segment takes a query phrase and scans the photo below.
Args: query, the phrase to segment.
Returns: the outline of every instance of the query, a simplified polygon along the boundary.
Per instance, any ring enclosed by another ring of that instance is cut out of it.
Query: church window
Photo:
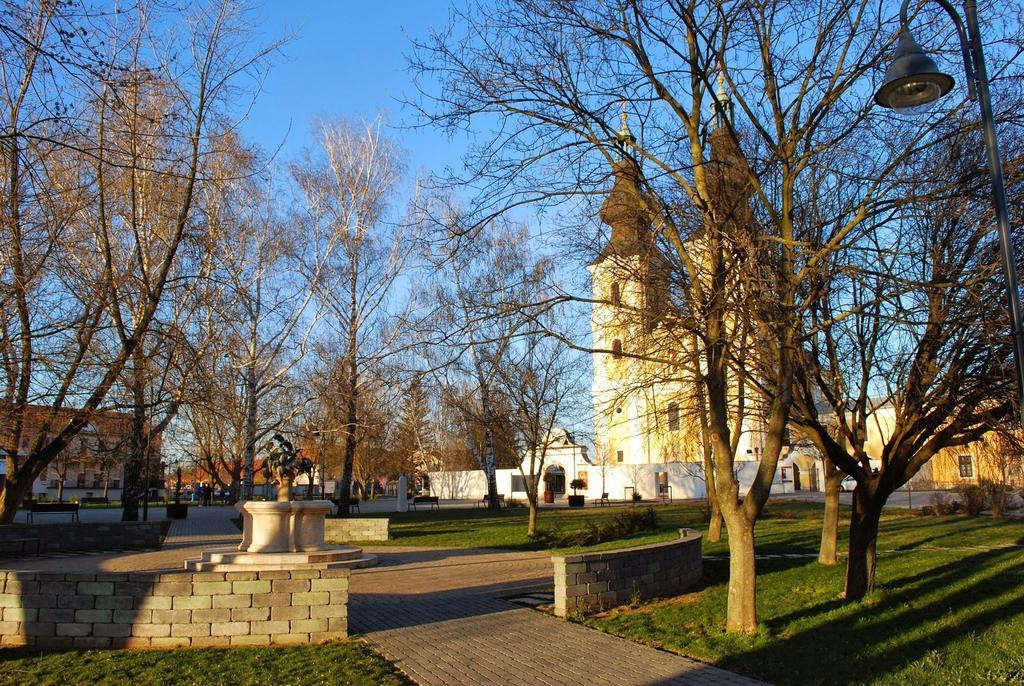
[[[622,355],[622,343],[621,339],[614,339],[612,342],[612,354],[614,359],[621,359]]]
[[[675,432],[680,430],[680,417],[679,404],[676,402],[670,402],[667,407],[667,422],[669,431]]]
[[[621,303],[621,293],[620,284],[617,282],[612,282],[610,289],[610,301],[613,306],[619,306]]]
[[[624,462],[624,451],[620,450],[616,452],[616,460],[619,464],[620,463]]]

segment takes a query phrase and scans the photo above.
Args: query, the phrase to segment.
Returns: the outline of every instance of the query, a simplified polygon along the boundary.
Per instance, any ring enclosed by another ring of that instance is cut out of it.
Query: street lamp
[[[987,73],[978,21],[976,0],[965,0],[964,5],[967,26],[948,0],[933,0],[949,15],[955,25],[961,46],[969,98],[979,101],[992,189],[992,198],[1001,250],[1002,265],[1006,282],[1009,313],[1013,336],[1013,348],[1018,397],[1018,410],[1024,423],[1024,328],[1001,161],[996,134]],[[900,12],[901,33],[894,57],[875,96],[876,104],[902,112],[917,112],[928,107],[952,88],[954,78],[939,71],[935,63],[914,40],[908,25],[908,11],[911,0],[904,0]]]

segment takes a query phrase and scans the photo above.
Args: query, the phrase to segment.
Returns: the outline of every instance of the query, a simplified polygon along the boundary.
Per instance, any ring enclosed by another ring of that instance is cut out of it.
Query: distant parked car
[[[857,482],[853,476],[847,476],[840,482],[840,492],[852,492],[856,488]]]

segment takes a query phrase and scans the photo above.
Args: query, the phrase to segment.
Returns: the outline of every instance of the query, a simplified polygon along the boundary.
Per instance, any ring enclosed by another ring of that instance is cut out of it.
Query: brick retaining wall
[[[162,528],[165,523],[160,521],[141,522],[69,523],[70,515],[62,514],[36,515],[41,519],[50,519],[53,523],[13,524],[0,526],[0,543],[19,538],[36,538],[40,540],[40,552],[58,552],[108,550],[114,549],[131,550],[160,547]]]
[[[389,536],[389,519],[385,518],[326,518],[325,523],[325,540],[333,542],[366,541],[387,541]]]
[[[694,585],[702,575],[701,533],[690,529],[679,529],[679,540],[633,548],[572,555],[553,555],[555,615],[563,617],[572,612],[590,612],[603,610],[628,603],[635,598],[646,599],[676,595]]]
[[[0,595],[0,645],[79,648],[193,647],[313,643],[347,636],[348,570],[294,570],[286,571],[182,573],[76,574],[0,571],[4,591]]]

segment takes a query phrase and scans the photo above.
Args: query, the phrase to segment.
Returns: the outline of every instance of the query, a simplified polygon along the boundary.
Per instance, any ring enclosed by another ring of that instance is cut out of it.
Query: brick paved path
[[[354,572],[350,588],[350,631],[358,632],[421,686],[501,684],[516,685],[602,684],[646,686],[677,684],[740,686],[761,683],[698,662],[621,639],[509,603],[505,598],[552,585],[551,557],[544,553],[512,553],[464,550],[412,552],[377,547],[383,566]]]

